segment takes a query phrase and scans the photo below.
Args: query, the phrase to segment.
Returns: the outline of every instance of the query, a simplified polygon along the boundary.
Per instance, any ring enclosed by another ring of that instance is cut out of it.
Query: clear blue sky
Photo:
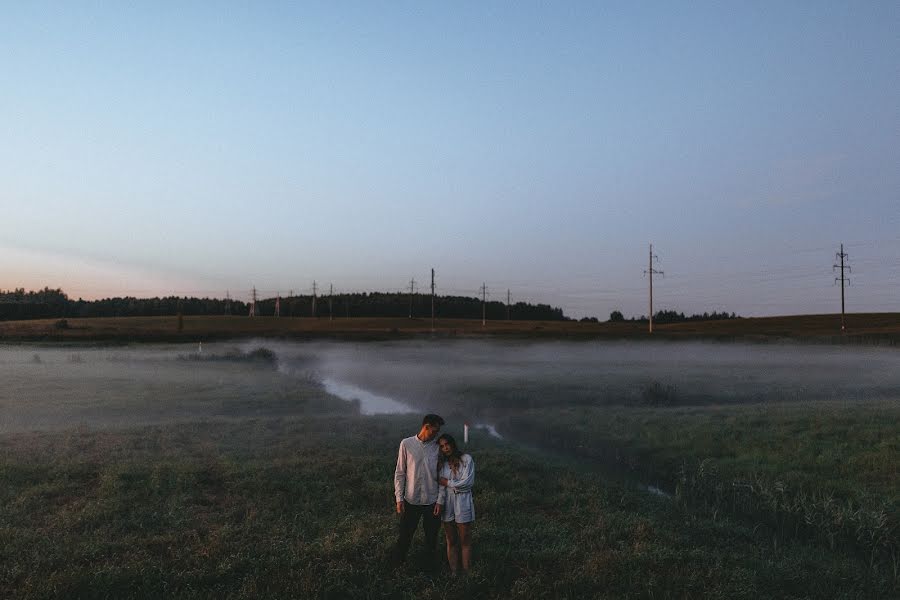
[[[688,3],[226,3],[148,2],[129,7],[114,2],[0,3],[0,288],[59,286],[75,297],[194,295],[248,297],[253,285],[266,295],[311,291],[312,282],[341,291],[398,290],[415,277],[424,292],[433,266],[439,293],[474,295],[484,281],[494,298],[548,302],[572,315],[645,314],[648,243],[653,243],[666,277],[655,282],[656,307],[685,311],[724,310],[753,315],[835,312],[840,306],[831,266],[842,241],[853,265],[849,311],[900,311],[900,4],[893,2],[773,2]]]

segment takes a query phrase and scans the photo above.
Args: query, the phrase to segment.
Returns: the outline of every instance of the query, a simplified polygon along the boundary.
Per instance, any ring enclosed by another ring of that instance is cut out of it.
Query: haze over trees
[[[237,300],[172,296],[150,298],[118,297],[95,300],[71,299],[60,289],[45,288],[38,291],[27,291],[21,288],[9,291],[0,290],[0,320],[12,320],[50,318],[108,317],[196,315],[223,315],[228,314],[246,316],[249,312],[249,303]],[[280,316],[308,317],[313,316],[324,317],[408,317],[425,318],[431,316],[431,299],[429,295],[417,294],[412,297],[412,311],[409,295],[403,293],[359,292],[321,296],[303,295],[280,298]],[[568,320],[562,309],[545,304],[518,302],[508,306],[500,301],[486,302],[485,310],[486,318],[493,320],[509,319],[559,321]],[[435,296],[435,313],[442,318],[457,318],[480,319],[482,315],[482,301],[477,298],[461,296]],[[257,300],[255,313],[260,316],[271,316],[275,314],[276,298]]]
[[[0,290],[0,320],[17,320],[51,318],[126,317],[221,315],[228,314],[246,316],[249,312],[249,303],[232,299],[169,296],[148,298],[116,297],[96,300],[70,299],[63,290],[46,287],[36,291],[27,291],[23,288]],[[411,303],[409,293],[357,292],[322,296],[302,295],[280,298],[280,315],[299,317],[405,317],[428,318],[431,313],[431,297],[426,294],[414,294]],[[561,308],[539,303],[517,302],[508,306],[500,301],[488,301],[484,307],[485,317],[490,320],[529,320],[562,321],[571,320]],[[436,315],[442,318],[480,319],[482,315],[482,300],[474,297],[456,296],[435,296]],[[673,310],[660,310],[654,314],[654,321],[660,324],[693,321],[719,320],[741,318],[734,313],[712,311],[689,315]],[[257,300],[256,313],[259,317],[275,315],[276,298]],[[608,322],[626,322],[621,311],[613,310]],[[596,317],[583,317],[582,322],[600,322]],[[648,321],[645,315],[628,320],[641,322]]]

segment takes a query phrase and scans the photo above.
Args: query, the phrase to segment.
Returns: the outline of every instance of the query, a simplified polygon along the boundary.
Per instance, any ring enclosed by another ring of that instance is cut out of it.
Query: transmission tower
[[[257,291],[255,286],[252,291],[252,298],[249,310],[249,317],[255,317],[257,314],[256,301],[257,303]]]
[[[316,318],[317,314],[317,285],[314,280],[312,287],[311,316]]]
[[[844,254],[843,243],[840,247],[840,252],[836,254],[835,258],[840,261],[840,264],[833,264],[833,270],[840,268],[840,277],[835,277],[835,283],[840,282],[841,286],[841,331],[845,333],[845,291],[844,293],[845,283],[849,285],[849,280],[845,276],[845,270],[852,273],[850,265],[845,265],[845,259],[849,258],[845,252]]]
[[[487,290],[486,283],[484,282],[480,289],[482,293],[482,326],[484,327],[486,324],[486,300]]]
[[[280,317],[280,292],[276,294],[275,308],[274,313],[275,318],[276,317]]]
[[[231,303],[230,292],[226,290],[225,311],[225,315],[230,316],[231,314]]]
[[[329,308],[329,320],[332,321],[334,317],[333,312],[333,284],[330,284],[329,291],[329,296],[328,300]]]
[[[664,272],[655,270],[653,267],[654,260],[658,261],[658,257],[653,254],[652,243],[650,243],[648,270],[643,271],[645,275],[649,275],[649,333],[652,334],[653,328],[653,275],[655,274],[664,275]]]
[[[507,293],[507,321],[511,320],[511,310],[510,312],[511,300],[510,291],[508,288]]]
[[[413,319],[413,298],[415,291],[415,285],[416,283],[414,277],[410,281],[409,309],[409,319]]]

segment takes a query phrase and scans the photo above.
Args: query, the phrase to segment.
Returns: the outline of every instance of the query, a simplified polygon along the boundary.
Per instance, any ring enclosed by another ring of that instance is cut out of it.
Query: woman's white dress
[[[440,471],[439,477],[448,479],[448,486],[439,486],[438,503],[443,505],[442,521],[446,522],[467,523],[475,521],[475,513],[472,490],[475,476],[475,467],[473,458],[467,454],[463,454],[460,459],[460,464],[455,474],[449,463],[444,463]]]

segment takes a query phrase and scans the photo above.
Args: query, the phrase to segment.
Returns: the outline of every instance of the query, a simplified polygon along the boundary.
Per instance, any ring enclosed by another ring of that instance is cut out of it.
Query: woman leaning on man
[[[471,563],[471,531],[475,518],[475,512],[472,492],[475,475],[475,464],[471,455],[461,452],[452,436],[443,433],[438,439],[440,455],[438,467],[439,485],[438,499],[434,509],[436,515],[440,514],[444,525],[448,561],[452,574],[456,574],[461,566],[464,573],[469,570]]]

